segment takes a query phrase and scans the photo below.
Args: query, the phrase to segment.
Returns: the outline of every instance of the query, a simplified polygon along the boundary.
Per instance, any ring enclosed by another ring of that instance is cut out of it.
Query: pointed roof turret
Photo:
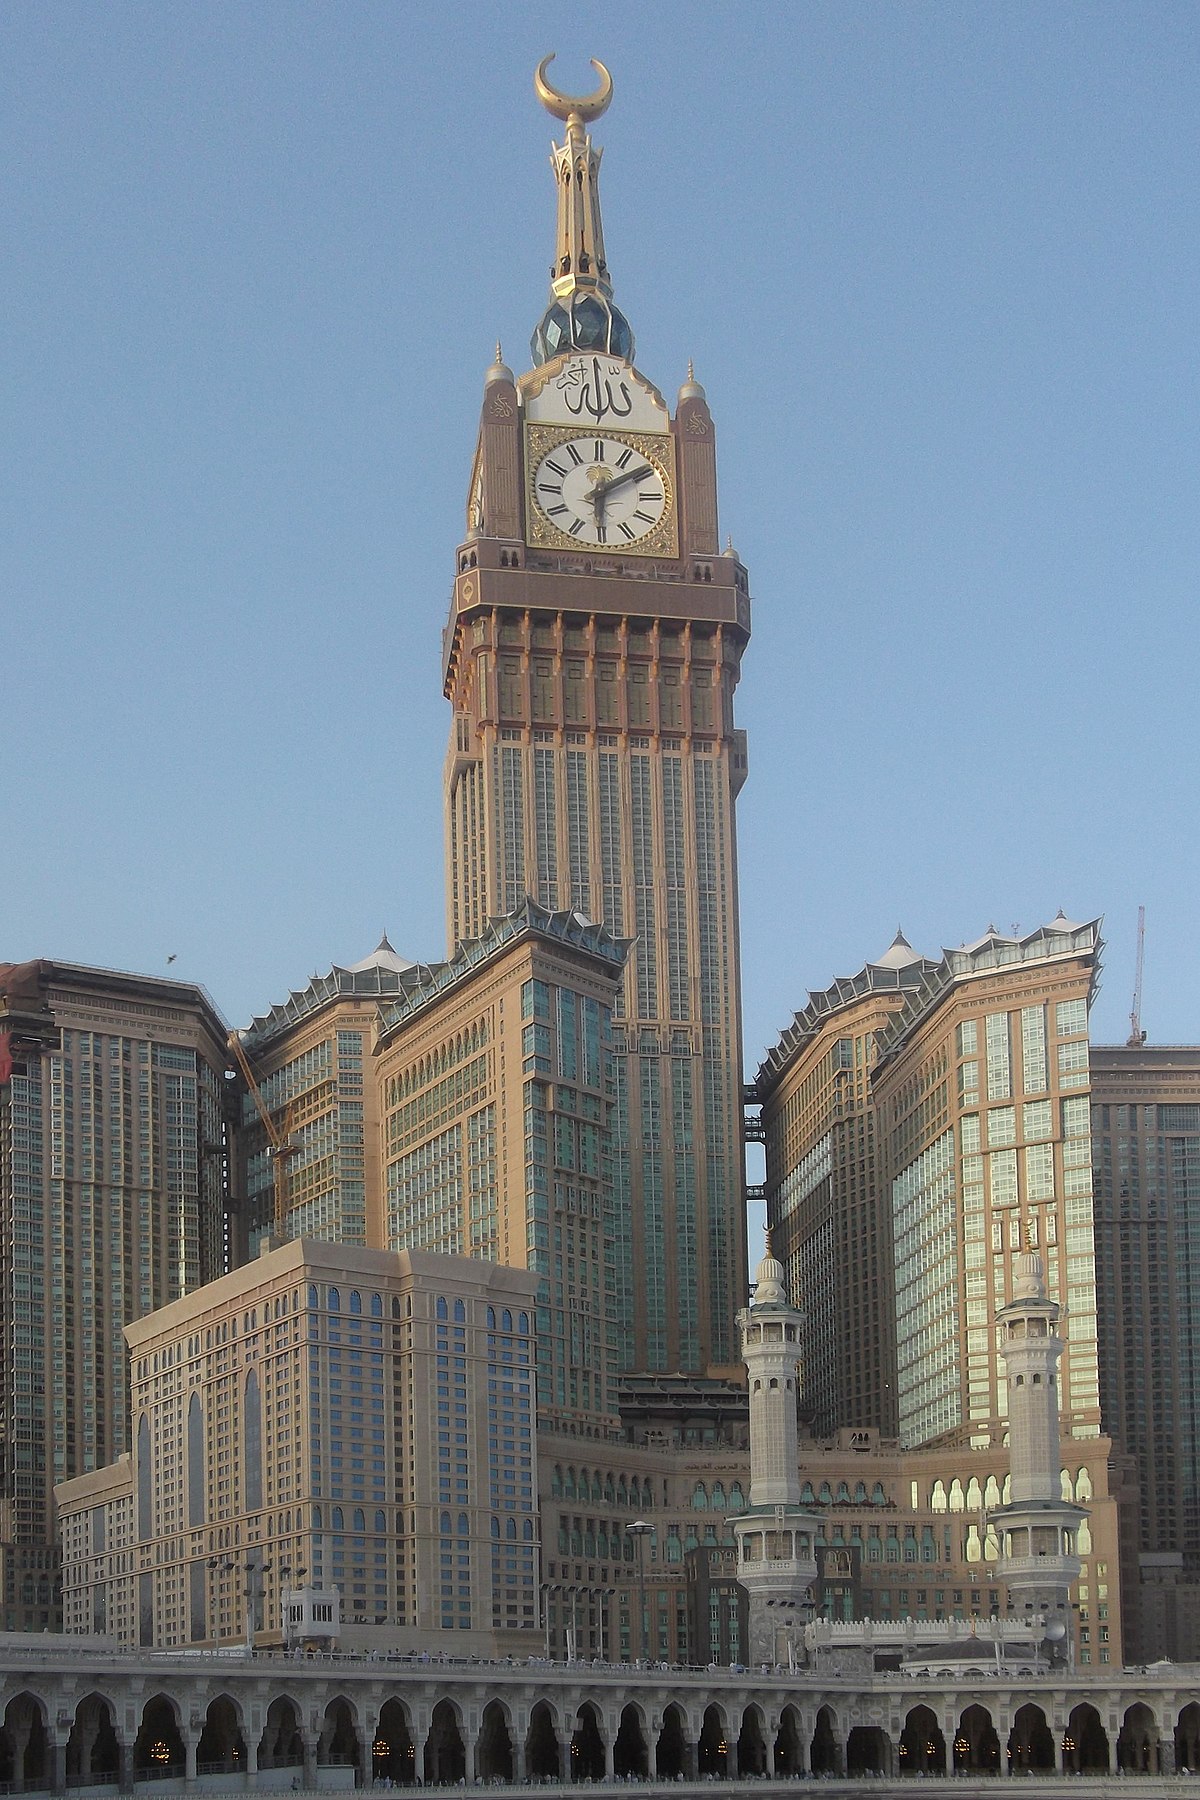
[[[384,969],[399,973],[412,969],[415,965],[398,955],[391,944],[385,931],[382,935],[379,945],[371,955],[350,966],[350,973],[361,973],[378,968]]]
[[[875,963],[875,967],[898,969],[905,968],[922,961],[921,955],[915,952],[903,933],[902,929],[898,928],[894,939],[888,950]]]
[[[537,366],[571,350],[607,352],[630,362],[635,347],[628,322],[612,302],[612,287],[605,255],[598,180],[602,150],[594,148],[585,126],[608,109],[613,89],[612,78],[604,64],[592,58],[592,66],[600,77],[600,86],[590,95],[572,96],[555,89],[545,76],[553,55],[544,58],[535,74],[534,87],[544,108],[566,125],[566,142],[551,146],[558,198],[555,259],[551,269],[551,301],[531,339],[531,354]]]

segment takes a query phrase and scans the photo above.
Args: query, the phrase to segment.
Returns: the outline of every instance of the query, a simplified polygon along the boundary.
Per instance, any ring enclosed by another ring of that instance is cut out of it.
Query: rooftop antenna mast
[[[1141,1014],[1144,966],[1145,931],[1145,905],[1139,906],[1135,985],[1130,1020],[1131,1031],[1127,1042],[1128,1047],[1139,1047],[1145,1043],[1147,1034],[1141,1027]]]

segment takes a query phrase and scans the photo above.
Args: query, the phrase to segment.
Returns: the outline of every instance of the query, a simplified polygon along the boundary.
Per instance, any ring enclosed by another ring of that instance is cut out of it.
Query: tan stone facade
[[[526,1273],[468,1259],[294,1240],[129,1328],[136,1435],[131,1459],[58,1488],[64,1547],[64,1606],[69,1630],[104,1628],[124,1644],[170,1647],[282,1642],[282,1599],[290,1587],[338,1588],[344,1647],[428,1649],[441,1643],[453,1654],[499,1655],[537,1640],[540,1574],[535,1479],[534,1285]]]
[[[611,1008],[627,949],[604,930],[565,913],[548,914],[528,902],[520,913],[499,921],[383,1013],[371,1074],[379,1093],[385,1243],[481,1257],[536,1272],[540,1416],[548,1428],[589,1437],[612,1433],[617,1427],[616,1373],[620,1343],[615,1313],[623,1227],[613,1196]]]
[[[204,991],[192,985],[45,960],[0,968],[0,1203],[6,1251],[0,1270],[0,1325],[6,1346],[0,1390],[0,1623],[9,1628],[43,1630],[57,1624],[55,1481],[101,1467],[130,1446],[130,1420],[125,1325],[218,1274],[224,1251],[223,1117],[224,1030]]]
[[[938,1439],[983,1448],[1002,1439],[1007,1415],[1006,1385],[993,1326],[994,1315],[1011,1298],[1016,1260],[1027,1244],[1044,1255],[1049,1296],[1068,1308],[1067,1341],[1061,1370],[1060,1415],[1063,1436],[1100,1436],[1089,1098],[1088,1009],[1098,967],[1099,927],[1060,920],[1019,940],[990,933],[975,945],[947,953],[888,1024],[872,1079],[883,1181],[892,1209],[899,1436],[912,1448]]]

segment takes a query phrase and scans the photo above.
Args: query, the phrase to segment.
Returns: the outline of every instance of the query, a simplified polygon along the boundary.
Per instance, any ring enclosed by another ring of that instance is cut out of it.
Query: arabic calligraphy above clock
[[[522,380],[526,419],[532,423],[575,424],[584,427],[610,427],[662,433],[669,429],[669,414],[660,394],[629,363],[608,354],[577,353],[543,366]]]

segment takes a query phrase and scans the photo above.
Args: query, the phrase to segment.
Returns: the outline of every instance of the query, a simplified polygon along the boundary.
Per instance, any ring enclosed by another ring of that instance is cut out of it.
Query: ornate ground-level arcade
[[[848,1676],[575,1664],[445,1662],[369,1657],[293,1658],[225,1653],[149,1655],[9,1638],[0,1645],[0,1781],[8,1791],[132,1790],[148,1783],[208,1791],[493,1783],[883,1776],[889,1777],[1114,1774],[1160,1778],[1200,1767],[1200,1668],[1178,1665],[1108,1676],[1090,1672],[1019,1677],[980,1668],[922,1676],[881,1675],[865,1682]]]

